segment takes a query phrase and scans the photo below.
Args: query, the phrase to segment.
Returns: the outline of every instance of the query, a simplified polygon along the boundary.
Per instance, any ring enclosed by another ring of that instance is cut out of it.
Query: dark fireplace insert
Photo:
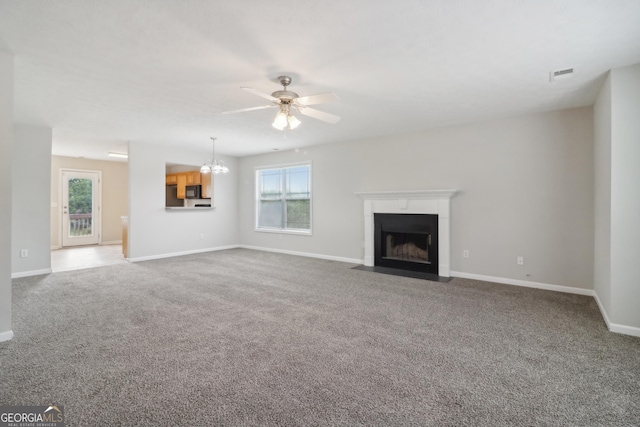
[[[392,214],[374,213],[374,245],[375,265],[385,267],[424,272],[438,275],[438,215],[428,214]]]

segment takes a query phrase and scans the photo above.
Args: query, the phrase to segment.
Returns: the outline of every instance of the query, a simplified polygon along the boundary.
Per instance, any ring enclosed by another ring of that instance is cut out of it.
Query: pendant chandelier
[[[216,160],[215,155],[215,140],[218,138],[212,137],[209,138],[212,140],[213,151],[212,149],[212,159],[206,161],[203,165],[200,170],[201,173],[212,173],[216,174],[229,172],[229,169],[222,160]]]

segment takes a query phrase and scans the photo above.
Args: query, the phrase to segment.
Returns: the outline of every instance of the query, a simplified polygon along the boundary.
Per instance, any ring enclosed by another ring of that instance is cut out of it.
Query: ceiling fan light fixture
[[[288,118],[289,128],[293,130],[294,129],[298,127],[301,123],[294,115],[289,115]]]
[[[275,128],[279,130],[283,130],[288,124],[287,113],[282,110],[278,112],[272,125]]]

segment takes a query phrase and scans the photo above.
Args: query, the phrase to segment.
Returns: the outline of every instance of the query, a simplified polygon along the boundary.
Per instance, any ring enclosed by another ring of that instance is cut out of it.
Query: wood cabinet
[[[201,198],[211,198],[211,174],[201,174],[199,170],[195,171],[181,172],[178,173],[166,174],[166,185],[177,185],[177,199],[185,199],[186,195],[186,185],[202,185]]]
[[[194,185],[194,177],[192,172],[187,172],[183,175],[185,175],[186,181],[186,185]]]
[[[185,199],[186,195],[187,175],[183,173],[176,174],[177,176],[177,198],[180,199]]]
[[[201,171],[194,171],[193,173],[192,171],[193,177],[193,181],[194,185],[198,185],[202,184],[202,174],[199,172]]]
[[[128,216],[121,216],[122,226],[122,249],[123,255],[125,259],[128,259]]]
[[[186,178],[186,185],[200,185],[201,183],[201,175],[200,171],[193,171],[189,172],[185,172]]]
[[[209,174],[201,174],[201,186],[202,190],[201,195],[202,198],[212,198],[212,183],[211,179],[212,173],[207,173]]]

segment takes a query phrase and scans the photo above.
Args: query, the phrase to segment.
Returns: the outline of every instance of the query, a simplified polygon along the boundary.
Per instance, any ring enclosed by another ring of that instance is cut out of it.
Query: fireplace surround
[[[437,215],[437,275],[444,277],[450,277],[450,200],[457,190],[422,190],[400,191],[360,192],[354,193],[364,200],[364,266],[375,267],[375,227],[374,214],[424,214]]]

